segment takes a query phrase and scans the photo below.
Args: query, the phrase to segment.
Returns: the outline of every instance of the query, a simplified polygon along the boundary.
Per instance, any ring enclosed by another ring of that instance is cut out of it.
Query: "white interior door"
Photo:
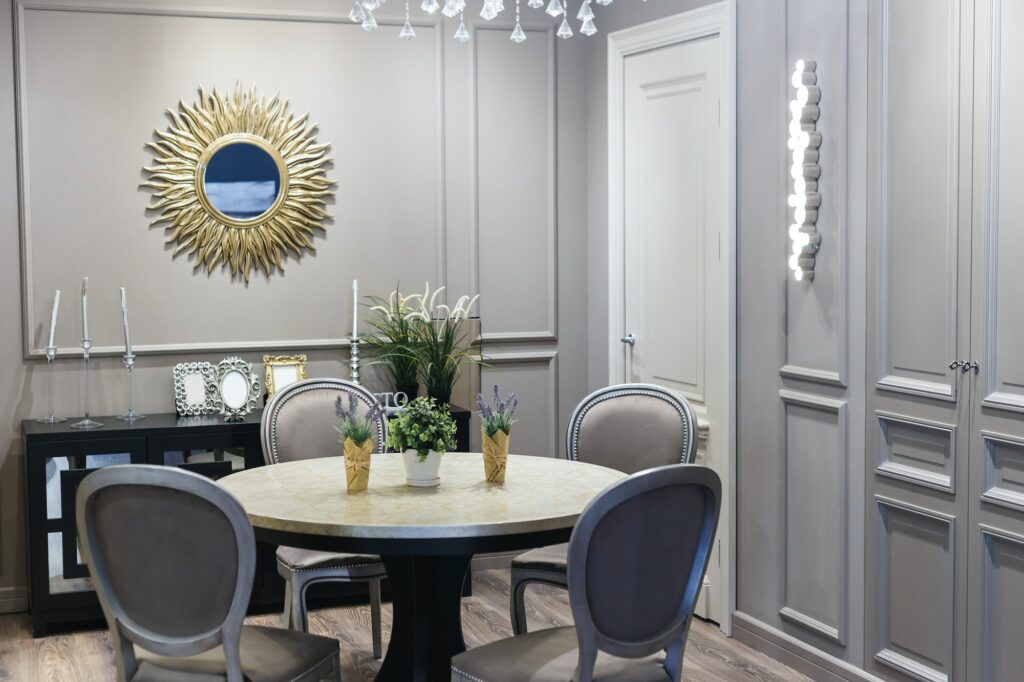
[[[624,262],[625,380],[658,384],[677,392],[691,402],[702,424],[698,461],[727,473],[728,467],[717,467],[729,454],[716,447],[715,416],[726,414],[728,329],[720,312],[728,306],[722,283],[721,233],[725,225],[720,114],[720,38],[715,35],[626,56],[623,70]],[[723,598],[717,591],[725,583],[719,551],[714,552],[697,615],[722,623]],[[726,528],[720,527],[720,543]]]

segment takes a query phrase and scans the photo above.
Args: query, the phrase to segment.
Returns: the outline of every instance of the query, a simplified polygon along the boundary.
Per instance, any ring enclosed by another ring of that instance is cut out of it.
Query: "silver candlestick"
[[[124,365],[127,370],[128,386],[128,412],[117,417],[118,420],[132,422],[136,420],[145,419],[146,416],[135,411],[133,407],[133,370],[136,354],[128,352],[123,357],[123,361]]]
[[[103,424],[95,420],[91,419],[89,406],[90,402],[90,351],[92,344],[92,339],[83,338],[81,344],[83,349],[84,371],[84,382],[85,392],[84,401],[85,407],[83,419],[71,425],[70,428],[83,429],[93,429],[103,427]]]
[[[350,381],[355,384],[360,384],[360,378],[359,347],[361,341],[359,337],[352,337],[350,340]]]
[[[54,403],[53,376],[53,365],[56,355],[58,349],[54,346],[48,346],[44,349],[47,362],[47,390],[48,416],[44,418],[36,419],[38,423],[52,424],[66,421],[66,418],[55,416]]]

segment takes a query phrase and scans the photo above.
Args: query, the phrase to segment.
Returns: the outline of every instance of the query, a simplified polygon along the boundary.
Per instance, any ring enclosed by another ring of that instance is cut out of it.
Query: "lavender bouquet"
[[[379,421],[383,414],[383,409],[376,401],[362,417],[357,413],[358,399],[354,393],[349,393],[347,410],[341,395],[335,400],[335,410],[339,422],[335,427],[339,434],[344,450],[344,459],[348,492],[356,492],[366,490],[370,471],[371,457],[373,450],[374,423]]]
[[[498,385],[493,386],[493,406],[484,399],[483,394],[479,394],[476,401],[481,417],[483,455],[486,481],[494,483],[504,483],[508,455],[510,431],[513,423],[513,416],[518,405],[518,398],[512,393],[503,398]]]

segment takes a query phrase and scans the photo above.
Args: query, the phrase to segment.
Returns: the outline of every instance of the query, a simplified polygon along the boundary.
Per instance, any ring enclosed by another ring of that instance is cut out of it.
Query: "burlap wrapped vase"
[[[347,483],[347,489],[349,493],[367,490],[371,463],[371,457],[373,449],[373,439],[367,439],[361,446],[354,443],[351,438],[346,438],[344,442],[344,460]]]
[[[504,483],[509,449],[509,434],[499,429],[495,432],[494,436],[489,436],[484,428],[482,432],[482,443],[485,477],[488,482],[495,483]]]

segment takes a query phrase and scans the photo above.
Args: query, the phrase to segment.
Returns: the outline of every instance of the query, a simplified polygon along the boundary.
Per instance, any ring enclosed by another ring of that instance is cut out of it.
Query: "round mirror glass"
[[[228,217],[237,220],[250,220],[263,215],[274,205],[281,187],[281,179],[277,163],[270,153],[256,144],[241,141],[228,144],[218,149],[209,159],[203,176],[203,190],[213,208]]]
[[[247,400],[249,392],[248,383],[245,376],[241,371],[233,370],[224,374],[221,383],[221,395],[225,406],[234,409],[239,409],[243,407]]]

